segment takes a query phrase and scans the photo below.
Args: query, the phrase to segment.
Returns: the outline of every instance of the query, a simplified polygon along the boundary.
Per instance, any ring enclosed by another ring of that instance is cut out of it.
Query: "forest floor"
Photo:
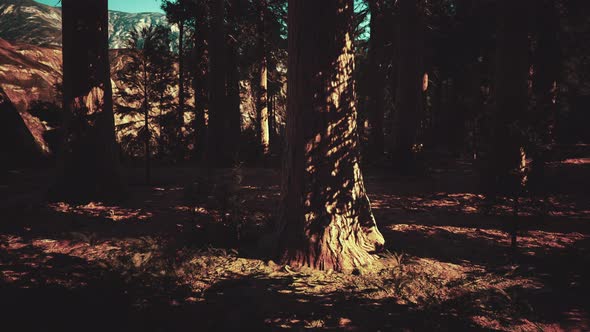
[[[278,170],[245,168],[221,173],[208,182],[191,167],[156,168],[152,187],[141,184],[141,170],[129,169],[128,201],[116,205],[97,202],[84,205],[45,203],[41,199],[52,173],[38,170],[13,171],[0,181],[0,323],[3,328],[14,326],[17,331],[120,331],[313,330],[336,329],[365,331],[420,330],[590,331],[590,191],[590,157],[574,153],[549,163],[545,191],[552,194],[521,198],[518,216],[514,217],[510,202],[500,202],[490,209],[477,191],[477,177],[470,162],[450,159],[430,166],[426,175],[413,177],[394,176],[383,170],[366,168],[365,179],[377,221],[387,243],[379,267],[352,274],[298,270],[276,264],[258,249],[261,234],[272,221],[278,204],[280,175]],[[509,231],[514,220],[518,225],[518,250],[511,251]]]

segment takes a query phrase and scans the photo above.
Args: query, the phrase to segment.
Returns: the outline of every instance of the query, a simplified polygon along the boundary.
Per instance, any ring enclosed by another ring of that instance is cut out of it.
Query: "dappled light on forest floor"
[[[418,232],[430,237],[437,237],[444,238],[450,235],[460,235],[466,238],[490,241],[501,246],[510,246],[510,238],[505,231],[493,229],[484,229],[468,227],[440,226],[430,226],[407,224],[398,224],[389,226],[390,230],[404,233],[407,232]],[[537,230],[529,230],[520,233],[518,236],[518,244],[521,248],[530,249],[538,249],[547,248],[564,249],[568,247],[573,246],[579,241],[590,239],[590,235],[585,235],[577,232],[567,233],[560,233],[548,232]]]
[[[129,209],[113,206],[107,206],[99,202],[92,202],[85,205],[72,205],[62,202],[51,204],[47,205],[56,212],[76,214],[89,217],[99,217],[118,222],[119,221],[145,221],[152,217],[152,213],[145,212],[141,209]]]
[[[564,164],[577,165],[590,165],[590,158],[574,158],[570,159],[567,159],[561,162]]]
[[[9,213],[0,225],[0,304],[8,308],[7,317],[18,317],[19,309],[36,302],[31,312],[77,311],[76,307],[91,308],[109,324],[122,315],[127,318],[127,330],[180,329],[197,324],[207,330],[232,330],[249,328],[255,330],[303,329],[322,330],[482,330],[552,330],[584,329],[590,321],[585,305],[589,277],[584,267],[590,256],[590,226],[587,222],[588,201],[581,196],[559,195],[544,197],[545,208],[532,204],[533,200],[521,199],[517,254],[511,254],[509,231],[512,202],[500,201],[489,214],[482,210],[485,200],[483,196],[459,190],[410,191],[403,181],[368,176],[372,207],[386,242],[386,248],[375,265],[347,274],[300,269],[276,263],[257,247],[272,221],[278,201],[278,174],[264,170],[244,169],[244,183],[233,194],[241,205],[235,210],[221,197],[213,195],[197,202],[187,200],[185,191],[176,183],[154,187],[132,187],[133,199],[120,205],[93,203],[79,206],[62,203],[44,204]],[[35,328],[41,329],[61,326],[46,322]],[[48,305],[46,298],[70,299]],[[22,220],[14,226],[4,220]],[[418,189],[422,183],[411,183]]]

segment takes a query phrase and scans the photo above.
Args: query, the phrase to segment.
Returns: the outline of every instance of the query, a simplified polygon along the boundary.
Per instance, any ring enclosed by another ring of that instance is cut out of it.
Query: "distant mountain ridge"
[[[24,43],[39,46],[61,46],[62,41],[61,28],[61,9],[36,2],[32,0],[0,0],[0,38],[13,43]],[[151,25],[168,25],[165,14],[159,13],[128,13],[116,11],[109,11],[109,48],[114,49],[124,48],[129,38],[129,32],[135,29],[139,29]]]

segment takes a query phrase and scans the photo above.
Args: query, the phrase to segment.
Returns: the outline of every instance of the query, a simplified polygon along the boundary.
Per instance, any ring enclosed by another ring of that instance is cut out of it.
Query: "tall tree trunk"
[[[151,180],[151,151],[150,142],[151,134],[149,126],[149,99],[148,84],[150,84],[148,79],[147,66],[145,59],[144,58],[143,65],[143,74],[144,98],[143,102],[144,120],[144,128],[145,160],[145,176],[146,184],[150,186]]]
[[[210,99],[209,120],[207,154],[207,158],[209,163],[214,166],[220,166],[227,162],[226,157],[227,153],[225,123],[227,122],[226,111],[226,66],[227,66],[225,41],[226,43],[224,22],[225,14],[225,0],[212,0],[211,10],[212,12],[212,23],[209,42],[210,48]]]
[[[146,99],[144,102],[144,127],[145,135],[144,139],[145,149],[145,176],[146,184],[150,186],[151,180],[151,150],[150,141],[149,118],[149,109]]]
[[[542,140],[546,144],[550,143],[554,140],[553,133],[556,108],[555,98],[556,96],[556,87],[560,72],[559,18],[556,11],[555,0],[542,0],[535,8],[537,12],[536,17],[537,46],[534,57],[534,75],[533,88],[536,99],[536,111],[535,118],[539,119],[540,124],[537,128],[540,132]]]
[[[421,47],[422,27],[417,0],[399,0],[400,11],[398,45],[398,97],[394,136],[394,160],[395,166],[404,171],[410,170],[414,163],[414,155],[413,150],[416,139],[422,92],[422,75],[420,71],[421,55],[419,51]]]
[[[384,151],[384,133],[383,129],[384,113],[385,82],[384,53],[385,42],[384,35],[384,4],[383,0],[369,0],[369,8],[371,15],[370,26],[371,32],[369,44],[369,63],[370,69],[369,82],[370,86],[368,91],[369,95],[368,111],[369,115],[370,125],[369,155],[373,158],[382,158]]]
[[[178,124],[178,128],[176,144],[176,158],[178,162],[184,159],[183,133],[184,123],[185,96],[184,79],[184,44],[185,22],[182,18],[178,23],[179,29],[179,95],[178,116],[177,120]]]
[[[193,83],[195,94],[195,152],[194,156],[196,160],[202,160],[205,150],[207,137],[206,110],[208,107],[209,98],[208,77],[209,58],[207,40],[209,32],[208,19],[208,12],[207,3],[201,2],[196,5],[195,20],[195,47],[196,53],[195,57],[196,65]]]
[[[259,64],[259,81],[257,101],[257,105],[260,129],[260,140],[262,155],[267,157],[270,152],[269,112],[268,107],[268,73],[266,52],[265,21],[266,0],[258,0],[259,19],[258,22],[258,54],[260,63]]]
[[[497,41],[495,95],[496,105],[493,123],[492,144],[490,158],[487,188],[489,193],[493,195],[515,190],[520,184],[520,179],[517,174],[521,161],[522,138],[520,132],[521,120],[527,108],[528,100],[528,89],[529,67],[528,56],[529,50],[527,24],[527,1],[500,0]]]
[[[371,254],[384,245],[384,240],[376,225],[365,189],[360,168],[359,137],[357,127],[356,99],[352,74],[354,69],[354,54],[352,37],[354,0],[325,0],[318,2],[290,0],[288,18],[288,49],[289,53],[288,72],[287,146],[282,188],[282,211],[279,224],[281,260],[293,266],[305,266],[325,270],[351,270],[372,262],[376,258]]]
[[[61,169],[56,187],[56,195],[61,198],[73,200],[94,200],[114,198],[121,193],[121,181],[119,169],[117,147],[115,139],[113,108],[108,51],[108,0],[89,0],[84,2],[76,0],[62,0],[63,64],[63,83],[65,123],[65,144],[61,158]]]
[[[226,128],[225,132],[226,146],[225,151],[226,153],[224,166],[231,167],[235,164],[239,150],[241,130],[241,108],[240,85],[240,77],[237,44],[238,28],[239,30],[237,19],[242,12],[240,0],[234,0],[230,2],[231,6],[228,9],[228,30],[231,34],[227,36],[227,49],[226,86],[227,101],[226,114]]]

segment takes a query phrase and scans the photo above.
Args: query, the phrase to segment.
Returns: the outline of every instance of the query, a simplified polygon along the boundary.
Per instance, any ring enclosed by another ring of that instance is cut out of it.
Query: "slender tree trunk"
[[[232,0],[228,9],[227,18],[228,23],[227,50],[226,85],[227,102],[226,129],[225,133],[226,143],[226,153],[224,166],[229,167],[233,167],[237,159],[240,145],[241,125],[241,108],[240,85],[240,77],[237,44],[238,28],[238,18],[242,14],[241,0]]]
[[[184,159],[183,133],[184,123],[185,96],[184,79],[184,44],[185,22],[181,19],[178,24],[179,28],[179,88],[178,123],[178,129],[176,145],[176,156],[178,162]]]
[[[206,111],[209,101],[208,76],[209,58],[207,40],[209,32],[208,21],[208,11],[207,4],[202,2],[197,5],[195,16],[195,38],[196,60],[197,62],[193,84],[195,93],[195,154],[194,156],[196,160],[202,160],[205,151],[207,136]]]
[[[270,152],[269,113],[268,106],[268,73],[266,52],[265,23],[265,12],[267,4],[265,0],[258,0],[259,13],[258,28],[258,38],[259,68],[259,81],[257,101],[260,129],[260,139],[261,149],[263,156],[268,156]]]
[[[212,22],[209,44],[210,46],[210,99],[209,120],[207,154],[207,158],[209,163],[214,166],[220,166],[227,162],[225,157],[227,154],[225,124],[227,120],[226,113],[226,66],[225,29],[224,25],[225,11],[225,0],[211,0]]]
[[[354,69],[354,54],[352,37],[354,0],[324,0],[319,2],[290,0],[288,18],[289,59],[287,129],[287,146],[282,188],[282,211],[279,224],[281,260],[293,266],[305,266],[325,270],[331,269],[341,271],[351,270],[373,262],[375,258],[372,254],[384,244],[384,240],[376,225],[365,189],[360,168],[359,137],[357,128],[356,99],[352,74]]]
[[[555,112],[556,114],[556,89],[559,76],[560,66],[559,23],[559,18],[556,12],[555,0],[543,0],[535,7],[536,11],[537,48],[534,57],[534,65],[533,88],[536,99],[536,111],[535,118],[539,119],[540,123],[538,127],[544,143],[549,144],[554,140],[553,135]]]
[[[526,112],[528,101],[528,89],[529,67],[528,57],[529,49],[527,25],[527,1],[521,1],[501,0],[498,26],[497,43],[495,92],[496,106],[494,117],[491,153],[487,178],[488,193],[492,195],[509,192],[514,192],[520,185],[520,178],[516,175],[521,163],[521,156],[522,138],[519,130],[523,114]]]
[[[369,95],[368,111],[369,115],[370,125],[369,155],[373,158],[382,158],[384,151],[384,134],[383,125],[384,117],[385,77],[386,79],[384,64],[384,16],[384,4],[383,0],[369,0],[369,7],[371,17],[370,26],[371,32],[369,44],[369,63],[370,69],[369,82],[370,86],[368,91]]]
[[[150,137],[151,135],[149,127],[149,99],[148,84],[151,84],[148,80],[147,65],[144,61],[143,83],[144,87],[144,99],[143,103],[144,113],[144,128],[145,160],[145,170],[146,184],[150,186],[151,180],[151,158]]]
[[[54,194],[60,198],[79,201],[110,199],[120,196],[122,187],[115,136],[112,95],[108,51],[108,0],[89,0],[84,2],[75,0],[62,0],[63,64],[63,82],[65,123],[64,128],[65,140],[60,163],[61,169]]]
[[[398,44],[398,80],[398,108],[396,114],[394,136],[394,161],[395,167],[408,172],[414,164],[414,155],[413,150],[416,139],[422,92],[422,73],[420,72],[421,58],[420,50],[421,46],[422,27],[417,0],[400,0],[400,14]]]
[[[275,143],[275,136],[276,138],[275,131],[276,126],[275,121],[275,120],[274,97],[271,95],[269,95],[268,102],[269,125],[269,155],[271,151],[272,153]]]

